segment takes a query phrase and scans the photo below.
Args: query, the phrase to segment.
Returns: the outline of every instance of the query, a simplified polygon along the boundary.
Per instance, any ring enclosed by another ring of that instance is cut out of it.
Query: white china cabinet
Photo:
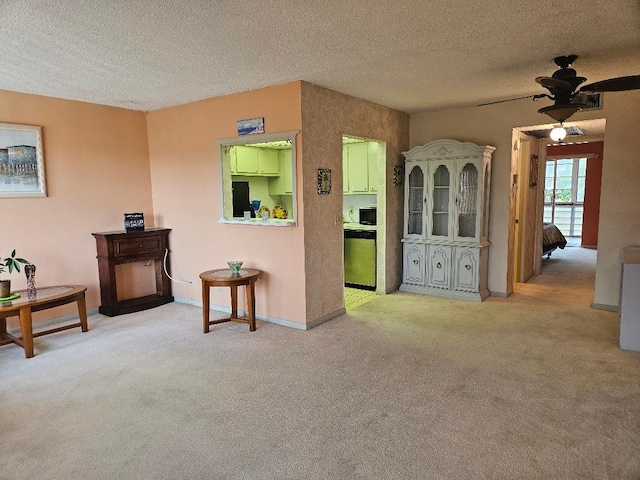
[[[403,280],[400,290],[410,292],[478,301],[482,301],[490,295],[487,284],[489,242],[488,237],[490,180],[491,174],[491,158],[495,147],[446,139],[437,140],[403,153],[405,159],[405,195],[403,249]]]

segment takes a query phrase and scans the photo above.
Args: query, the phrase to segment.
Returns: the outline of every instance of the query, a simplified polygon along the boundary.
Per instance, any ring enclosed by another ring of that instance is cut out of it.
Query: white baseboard
[[[616,305],[601,304],[597,303],[593,303],[590,308],[601,310],[609,311],[617,313],[619,313],[619,307]]]
[[[506,298],[510,295],[505,292],[499,292],[491,291],[490,294],[491,297]]]
[[[256,315],[256,319],[263,321],[301,330],[307,330],[313,327],[308,325],[278,318],[261,315]],[[174,302],[191,305],[202,308],[202,302],[178,297],[174,297]],[[231,314],[231,308],[217,305],[210,305],[210,310],[228,314]],[[244,310],[238,310],[238,315],[245,316],[249,313]]]

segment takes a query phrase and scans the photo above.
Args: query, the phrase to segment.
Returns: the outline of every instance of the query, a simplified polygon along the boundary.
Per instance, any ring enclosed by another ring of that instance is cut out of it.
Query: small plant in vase
[[[6,271],[11,273],[15,270],[20,273],[20,264],[29,264],[30,262],[24,258],[16,257],[16,250],[14,249],[9,257],[4,258],[0,257],[0,275]],[[0,279],[0,299],[8,297],[11,295],[11,284],[9,279]]]

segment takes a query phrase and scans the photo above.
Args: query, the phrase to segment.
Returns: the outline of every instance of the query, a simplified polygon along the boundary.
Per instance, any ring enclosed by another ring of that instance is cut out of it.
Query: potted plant
[[[15,270],[20,273],[20,264],[29,264],[30,262],[24,258],[16,257],[16,250],[14,249],[9,257],[4,258],[0,257],[0,274],[1,274],[8,270],[9,273],[11,273]],[[10,296],[11,288],[11,283],[10,279],[0,279],[0,298],[5,298]]]

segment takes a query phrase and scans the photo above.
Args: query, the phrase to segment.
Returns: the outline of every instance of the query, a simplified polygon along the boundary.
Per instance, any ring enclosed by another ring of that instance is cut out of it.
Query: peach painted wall
[[[571,156],[592,154],[596,155],[587,159],[587,168],[586,172],[584,206],[583,221],[581,243],[584,246],[597,247],[599,216],[603,153],[604,146],[603,142],[592,142],[594,143],[583,144],[552,146],[547,148],[547,156],[553,156],[562,155]]]
[[[302,86],[304,181],[304,208],[305,218],[312,219],[305,224],[305,257],[307,312],[307,322],[313,324],[336,315],[344,308],[343,255],[342,135],[348,135],[386,142],[386,222],[378,227],[378,239],[383,232],[386,236],[386,251],[385,282],[387,289],[396,289],[401,282],[402,254],[403,188],[392,184],[393,166],[403,163],[401,153],[408,148],[409,116],[404,113],[304,82]],[[332,170],[332,194],[320,196],[317,191],[317,168],[328,168]]]
[[[601,308],[615,308],[618,304],[621,253],[624,247],[631,245],[640,245],[640,190],[637,179],[640,175],[640,91],[607,93],[603,110],[581,112],[572,117],[571,121],[606,118],[606,130],[603,157],[608,160],[603,163],[594,305]],[[510,241],[509,236],[509,201],[511,166],[512,128],[549,125],[548,118],[536,112],[540,105],[523,100],[482,107],[460,107],[412,114],[410,126],[410,147],[441,138],[450,138],[482,144],[489,144],[497,147],[493,157],[492,186],[490,205],[490,217],[489,289],[502,295],[507,292],[507,261]]]
[[[0,91],[0,122],[42,126],[45,169],[48,197],[42,198],[0,199],[3,212],[0,240],[0,255],[8,255],[13,248],[36,265],[36,286],[81,284],[88,286],[87,299],[88,309],[96,309],[100,303],[95,240],[91,232],[123,230],[123,213],[130,211],[142,212],[153,222],[145,113],[61,99],[4,91]],[[37,313],[36,320],[54,318],[78,312],[72,305]],[[26,288],[23,272],[11,275],[12,289]]]
[[[201,303],[201,288],[198,274],[208,269],[225,267],[228,260],[243,260],[246,267],[262,269],[265,273],[256,284],[256,315],[305,325],[305,290],[303,213],[298,199],[298,227],[272,227],[222,224],[218,222],[221,216],[220,172],[216,140],[237,137],[237,120],[249,118],[264,117],[266,134],[301,130],[300,81],[287,84],[206,100],[148,113],[148,129],[154,211],[156,218],[156,225],[173,229],[170,236],[172,275],[183,280],[195,279],[194,285],[173,283],[173,295],[181,301]],[[211,289],[211,304],[229,308],[229,291],[225,288],[221,293]],[[301,171],[301,136],[297,135],[298,179]],[[241,291],[239,307],[244,309],[244,295]]]

